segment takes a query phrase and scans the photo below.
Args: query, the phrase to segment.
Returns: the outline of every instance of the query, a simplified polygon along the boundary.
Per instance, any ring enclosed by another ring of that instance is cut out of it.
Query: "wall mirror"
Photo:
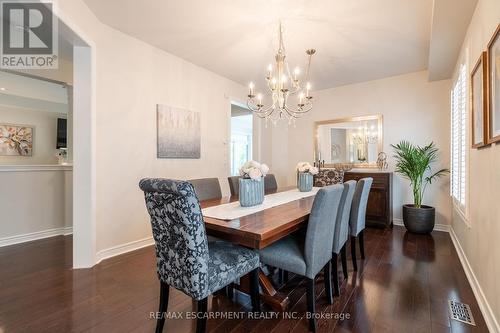
[[[337,163],[351,163],[357,168],[363,167],[370,168],[377,168],[376,162],[379,154],[382,150],[383,144],[383,120],[382,115],[372,115],[368,116],[354,117],[315,122],[315,160],[324,162],[324,167],[332,167]]]

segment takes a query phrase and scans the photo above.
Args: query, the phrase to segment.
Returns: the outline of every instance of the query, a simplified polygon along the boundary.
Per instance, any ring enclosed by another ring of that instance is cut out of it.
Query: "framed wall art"
[[[200,154],[201,139],[200,130],[200,113],[192,111],[158,104],[157,107],[157,158],[164,158],[193,159],[200,159]]]
[[[0,124],[0,156],[32,156],[33,152],[34,126],[11,124]]]
[[[491,143],[500,141],[500,23],[488,44],[487,56],[488,84],[488,117],[487,121],[488,125],[488,142]]]
[[[471,84],[471,120],[472,148],[479,148],[488,144],[488,137],[487,110],[488,106],[487,91],[487,53],[483,51],[472,71],[470,76]]]

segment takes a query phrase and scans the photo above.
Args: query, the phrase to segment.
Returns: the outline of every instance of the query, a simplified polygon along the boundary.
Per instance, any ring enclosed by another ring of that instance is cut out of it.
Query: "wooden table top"
[[[244,246],[256,249],[261,249],[299,229],[306,224],[314,201],[314,196],[310,196],[271,208],[230,221],[217,219],[209,217],[204,217],[205,224],[207,233],[212,236],[233,242]],[[236,198],[225,197],[221,199],[203,201],[200,205],[204,208],[223,204],[239,200]],[[274,192],[266,193],[269,194],[289,190],[295,187],[286,187]]]

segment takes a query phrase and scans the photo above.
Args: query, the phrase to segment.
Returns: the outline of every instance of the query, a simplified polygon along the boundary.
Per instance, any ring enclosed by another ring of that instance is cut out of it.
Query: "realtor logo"
[[[25,1],[1,1],[1,7],[0,14],[2,18],[1,47],[1,67],[8,69],[58,69],[58,57],[57,53],[58,49],[57,19],[53,13],[53,2]]]

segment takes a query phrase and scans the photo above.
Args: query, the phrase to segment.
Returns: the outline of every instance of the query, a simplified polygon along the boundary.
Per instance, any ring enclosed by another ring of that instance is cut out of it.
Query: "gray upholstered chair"
[[[228,177],[228,181],[230,190],[231,196],[238,196],[239,194],[239,180],[240,176],[230,176],[232,177]]]
[[[157,259],[157,271],[161,286],[159,312],[164,313],[167,309],[170,286],[183,292],[197,301],[198,307],[197,311],[204,313],[197,318],[197,332],[204,332],[206,328],[207,299],[209,295],[225,287],[230,283],[243,276],[250,273],[251,295],[254,311],[260,311],[258,276],[258,271],[260,263],[258,254],[252,250],[221,241],[215,242],[207,242],[202,212],[194,188],[190,182],[162,179],[142,179],[138,186],[144,191],[147,210],[150,214]],[[157,322],[156,333],[162,332],[165,320],[164,316],[160,316]]]
[[[218,178],[203,178],[197,179],[188,180],[194,187],[197,196],[200,201],[215,199],[219,199],[222,198],[222,194],[221,189]]]
[[[350,214],[349,227],[349,231],[351,238],[351,256],[354,270],[357,270],[356,247],[356,238],[359,238],[359,242],[361,257],[363,259],[365,258],[364,249],[364,238],[363,231],[365,228],[365,223],[367,203],[372,183],[374,178],[368,177],[360,179],[357,183]]]
[[[335,229],[333,239],[332,267],[333,273],[334,293],[337,297],[340,294],[337,268],[338,256],[340,253],[342,264],[343,274],[345,279],[348,277],[347,268],[346,245],[349,233],[349,222],[351,206],[357,181],[351,180],[343,183],[343,192],[336,218]]]
[[[264,178],[264,182],[265,192],[272,192],[277,190],[278,188],[278,187],[275,175],[273,174],[267,174]]]
[[[273,174],[269,174],[264,177],[264,189],[266,193],[276,191],[278,187],[276,179],[274,175]],[[232,177],[228,177],[228,179],[230,190],[231,196],[238,196],[239,194],[239,180],[240,176],[230,176]]]
[[[343,185],[335,185],[325,187],[319,190],[314,200],[307,227],[305,240],[293,236],[289,236],[282,239],[259,251],[261,262],[268,265],[303,276],[307,277],[307,300],[308,310],[311,314],[315,312],[315,302],[314,279],[319,272],[324,269],[325,278],[324,276],[326,294],[329,302],[333,303],[331,284],[331,273],[332,241],[336,222],[335,219],[343,191]],[[309,329],[314,332],[316,328],[314,315],[310,317],[309,324]]]

